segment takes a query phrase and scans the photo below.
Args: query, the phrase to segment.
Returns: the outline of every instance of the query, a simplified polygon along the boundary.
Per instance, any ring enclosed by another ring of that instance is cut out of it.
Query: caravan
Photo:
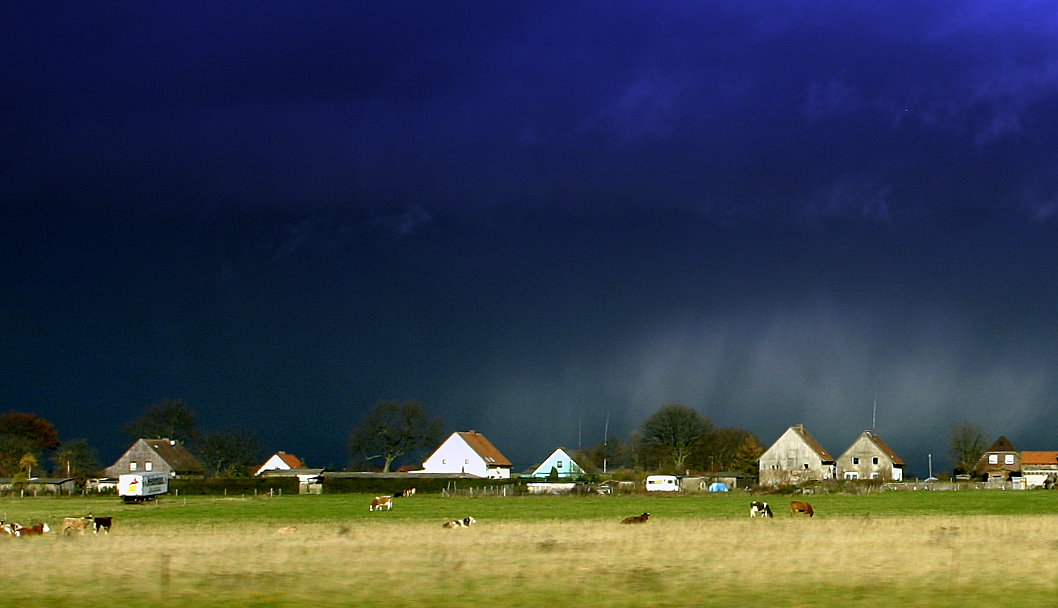
[[[681,490],[679,479],[675,476],[671,475],[651,475],[646,477],[646,491],[667,491],[672,492]]]

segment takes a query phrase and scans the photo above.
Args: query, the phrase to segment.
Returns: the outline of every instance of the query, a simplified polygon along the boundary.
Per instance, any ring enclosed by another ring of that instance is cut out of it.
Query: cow
[[[112,526],[113,518],[109,516],[104,517],[97,517],[93,518],[93,531],[96,535],[101,531],[106,534],[108,534]]]
[[[384,508],[387,510],[391,510],[393,505],[392,496],[376,496],[369,507],[369,511],[381,510]]]
[[[78,532],[82,535],[88,527],[93,526],[93,518],[90,516],[85,516],[81,517],[65,517],[62,524],[61,532],[64,536],[74,532]]]
[[[640,515],[634,516],[629,516],[622,520],[621,524],[639,524],[646,523],[650,515],[650,512],[645,512]]]
[[[762,517],[769,518],[773,517],[773,513],[767,502],[753,501],[750,505],[750,517],[752,518],[759,515]]]
[[[0,534],[5,534],[9,535],[14,536],[14,531],[16,524],[0,521]]]
[[[399,491],[394,494],[395,497],[409,497],[415,494],[415,487],[411,487],[403,490]]]
[[[468,516],[461,520],[453,520],[443,523],[442,527],[447,529],[462,528],[467,528],[476,523],[476,519],[471,516]]]
[[[792,501],[790,507],[791,517],[797,513],[802,513],[806,514],[810,517],[814,516],[814,511],[810,503],[799,501]]]
[[[14,530],[16,536],[38,536],[50,532],[50,528],[46,522],[42,524],[38,524],[31,526],[20,526]]]

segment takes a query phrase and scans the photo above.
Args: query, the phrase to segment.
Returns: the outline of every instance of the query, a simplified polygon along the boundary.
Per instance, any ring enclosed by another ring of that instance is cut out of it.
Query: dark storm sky
[[[678,401],[771,443],[789,424],[802,423],[836,456],[869,426],[877,396],[877,431],[923,476],[928,452],[945,465],[949,428],[965,420],[1024,449],[1056,449],[1058,335],[1058,8],[1047,2],[789,3],[739,2],[433,2],[13,3],[0,10],[0,139],[0,409],[33,411],[56,423],[63,438],[87,437],[108,464],[127,447],[120,426],[163,398],[184,398],[206,428],[255,427],[267,449],[293,451],[314,466],[345,466],[348,429],[379,399],[418,399],[446,420],[446,431],[478,429],[522,468],[542,459],[556,446],[598,443],[608,414],[611,431],[625,436],[662,405]]]

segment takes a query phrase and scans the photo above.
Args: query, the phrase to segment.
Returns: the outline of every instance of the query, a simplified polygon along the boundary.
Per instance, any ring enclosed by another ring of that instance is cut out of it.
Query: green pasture
[[[751,495],[743,492],[680,494],[629,494],[605,496],[446,497],[421,493],[411,498],[395,498],[393,511],[367,511],[373,496],[354,494],[268,497],[242,496],[216,496],[164,497],[152,503],[127,505],[112,497],[49,497],[0,499],[0,518],[27,524],[44,521],[55,526],[64,517],[88,514],[113,516],[119,525],[147,525],[162,521],[172,524],[215,525],[234,522],[272,524],[385,521],[440,521],[472,515],[482,521],[612,520],[649,511],[654,519],[715,519],[747,517],[750,500],[767,500],[778,518],[789,517],[790,500],[806,500],[814,506],[816,518],[859,517],[1058,514],[1058,491],[997,491],[970,490],[943,492],[916,491],[875,493],[863,495],[824,494],[803,496]]]

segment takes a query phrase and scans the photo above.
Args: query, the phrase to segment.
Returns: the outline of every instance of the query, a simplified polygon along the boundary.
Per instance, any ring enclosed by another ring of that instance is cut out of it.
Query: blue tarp
[[[728,487],[724,484],[720,482],[715,482],[710,484],[708,488],[708,492],[725,492],[729,491]]]

